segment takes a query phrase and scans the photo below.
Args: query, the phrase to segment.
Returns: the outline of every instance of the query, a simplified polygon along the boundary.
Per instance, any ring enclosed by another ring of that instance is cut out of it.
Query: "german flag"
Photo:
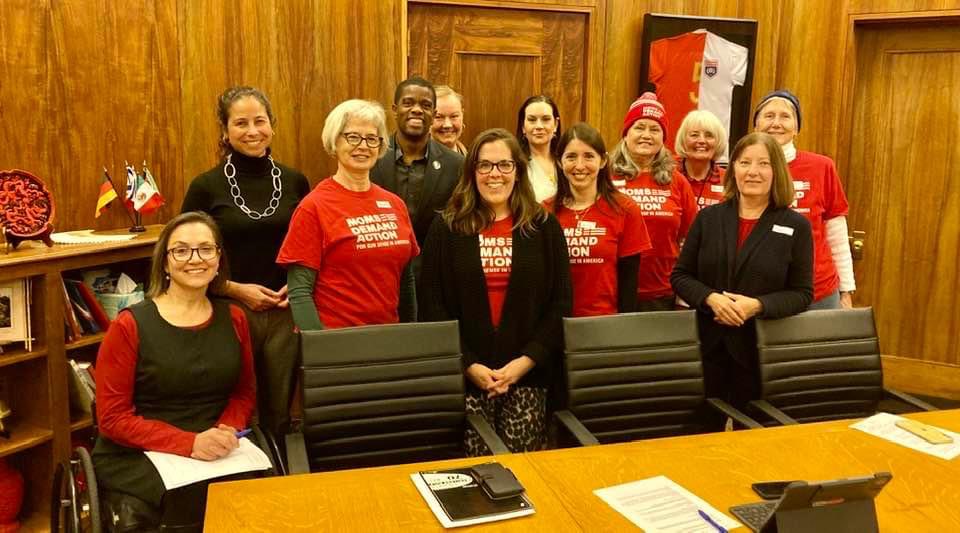
[[[103,211],[107,209],[112,201],[118,197],[118,196],[108,175],[104,168],[104,175],[101,184],[96,209],[95,218],[99,217]]]

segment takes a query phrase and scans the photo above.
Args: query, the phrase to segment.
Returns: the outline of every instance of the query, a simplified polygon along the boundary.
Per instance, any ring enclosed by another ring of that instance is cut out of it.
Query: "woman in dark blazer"
[[[493,129],[481,133],[473,142],[448,207],[433,221],[423,251],[422,273],[418,289],[420,321],[458,320],[468,387],[466,411],[485,416],[512,452],[538,450],[545,444],[547,388],[558,364],[562,341],[562,317],[570,311],[571,293],[566,242],[559,222],[536,202],[527,172],[526,159],[516,139],[507,130]],[[487,451],[471,430],[465,436],[466,453],[479,456]]]
[[[725,176],[725,201],[703,209],[691,227],[671,276],[671,283],[677,294],[697,311],[707,396],[723,397],[739,408],[760,394],[754,318],[781,318],[804,311],[813,299],[813,254],[811,228],[806,219],[789,208],[794,196],[793,184],[782,152],[773,137],[762,133],[751,133],[737,143]]]

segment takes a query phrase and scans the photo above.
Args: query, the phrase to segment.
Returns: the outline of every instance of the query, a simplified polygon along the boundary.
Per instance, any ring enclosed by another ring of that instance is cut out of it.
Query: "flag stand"
[[[142,224],[142,217],[140,211],[135,211],[133,221],[134,225],[129,228],[128,232],[133,233],[141,233],[146,231],[146,228]]]

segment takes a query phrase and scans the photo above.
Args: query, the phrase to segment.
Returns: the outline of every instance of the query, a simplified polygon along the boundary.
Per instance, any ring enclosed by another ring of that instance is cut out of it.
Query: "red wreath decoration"
[[[7,239],[15,248],[22,240],[33,239],[43,240],[49,247],[53,245],[50,235],[53,231],[52,223],[55,212],[55,205],[52,196],[40,178],[23,170],[0,171],[0,221]]]

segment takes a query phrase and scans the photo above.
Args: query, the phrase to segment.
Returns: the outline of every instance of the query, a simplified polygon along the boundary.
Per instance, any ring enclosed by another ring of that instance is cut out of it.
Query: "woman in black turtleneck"
[[[273,161],[270,150],[275,120],[269,100],[260,90],[250,87],[232,87],[219,96],[217,112],[221,131],[219,146],[222,162],[193,180],[184,198],[181,211],[203,211],[212,216],[223,234],[231,276],[224,295],[243,303],[249,322],[257,370],[259,420],[262,426],[278,435],[286,432],[294,371],[299,355],[299,349],[288,304],[284,270],[274,262],[284,238],[294,210],[310,189],[309,182],[301,172]]]

